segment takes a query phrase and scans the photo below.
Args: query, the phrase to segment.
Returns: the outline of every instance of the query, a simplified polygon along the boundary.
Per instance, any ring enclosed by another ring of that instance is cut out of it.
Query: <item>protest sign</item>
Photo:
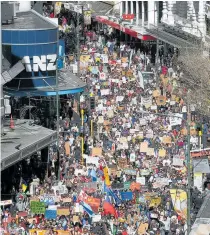
[[[61,215],[59,216],[65,215],[66,216],[70,214],[69,208],[63,207],[58,207],[57,210],[57,215]]]
[[[66,142],[65,143],[65,150],[66,156],[70,156],[70,146],[68,141]]]
[[[102,57],[102,61],[103,63],[107,63],[108,65],[108,55],[106,54],[102,54],[101,57]]]
[[[92,148],[92,157],[97,156],[102,156],[102,148],[97,147],[93,147],[95,148]]]
[[[105,96],[110,94],[110,89],[102,89],[101,92],[101,96]]]
[[[142,176],[146,176],[150,174],[150,170],[148,169],[142,169],[141,168],[140,173]]]
[[[99,79],[102,80],[106,80],[106,75],[103,71],[102,73],[99,73]]]
[[[96,166],[97,168],[99,164],[99,162],[98,164],[99,158],[100,157],[91,157],[87,156],[86,159],[86,164],[95,164]]]
[[[170,144],[171,142],[171,137],[169,136],[163,136],[162,138],[162,142],[165,144]]]
[[[158,90],[154,90],[153,93],[153,97],[159,97],[160,95],[160,91]]]
[[[10,204],[12,204],[12,200],[3,200],[5,201],[0,201],[0,206],[12,205]]]
[[[130,156],[130,162],[135,162],[136,158],[136,157],[135,153],[131,153]]]
[[[136,177],[136,182],[139,183],[141,184],[139,185],[145,185],[146,182],[145,177]]]
[[[45,212],[45,218],[48,219],[56,219],[57,215],[57,211],[55,210],[51,210],[47,209]]]
[[[135,176],[136,174],[136,170],[134,169],[124,169],[124,173],[128,175],[132,175]]]
[[[154,135],[153,131],[154,130],[150,129],[146,131],[146,133],[145,137],[149,139],[152,139]]]
[[[147,233],[148,227],[149,226],[148,223],[141,223],[138,228],[138,235],[143,235]]]
[[[140,145],[140,152],[145,152],[146,154],[148,147],[148,142],[142,142]]]
[[[161,197],[154,197],[152,198],[151,198],[150,202],[149,207],[158,207],[161,203]]]
[[[159,153],[158,156],[161,157],[165,157],[166,153],[166,150],[164,149],[159,149]]]
[[[154,156],[154,148],[148,148],[146,154],[149,156]]]
[[[74,225],[76,222],[79,222],[79,216],[74,215],[73,218]]]
[[[139,120],[140,126],[144,126],[147,125],[147,122],[145,118],[140,118]]]
[[[52,190],[53,188],[55,195],[57,191],[58,191],[60,195],[65,194],[69,193],[68,192],[68,190],[65,185],[62,185],[60,184],[56,186],[52,186]]]
[[[121,158],[117,160],[118,162],[119,167],[122,169],[124,169],[127,165],[127,159],[125,158],[126,159]]]
[[[71,202],[72,202],[72,199],[69,197],[65,197],[67,198],[62,198],[62,202],[66,203]]]
[[[149,108],[152,104],[152,97],[146,97],[148,98],[142,97],[141,98],[141,104],[145,106],[147,108]]]
[[[30,229],[29,231],[29,235],[35,235],[33,234],[40,235],[45,235],[47,232],[47,230],[34,229]]]
[[[18,212],[18,217],[27,217],[28,216],[28,212]]]
[[[124,182],[123,187],[125,189],[130,189],[131,182]]]
[[[140,183],[134,182],[132,182],[130,186],[131,191],[140,190],[140,185],[141,187]]]
[[[108,168],[106,165],[106,168],[105,166],[103,170],[104,174],[105,182],[108,187],[111,183],[110,182],[109,175]]]
[[[101,221],[101,215],[100,214],[96,214],[98,215],[94,215],[92,218],[92,221],[93,223]]]
[[[133,193],[131,192],[120,192],[121,197],[122,201],[132,200],[133,198]]]
[[[122,57],[121,59],[122,63],[127,63],[128,61],[128,57]]]
[[[30,208],[32,213],[39,214],[44,214],[45,212],[45,203],[43,202],[31,201],[30,204]]]
[[[159,188],[163,187],[167,185],[169,185],[169,180],[170,179],[166,178],[157,177],[156,179],[155,177],[155,182],[153,184],[153,188]]]
[[[126,183],[115,183],[113,182],[111,186],[112,189],[124,189],[124,184]],[[130,187],[130,183],[129,186],[127,189],[131,188]]]
[[[173,117],[171,117],[169,118],[170,122],[171,127],[172,126],[181,125],[182,124],[182,120],[183,114],[178,113],[174,113]]]
[[[103,124],[104,122],[104,117],[102,116],[98,116],[98,122],[99,124]]]
[[[165,105],[166,103],[166,97],[164,96],[160,96],[156,97],[156,102],[158,106]]]
[[[177,166],[183,166],[183,159],[182,159],[178,157],[173,157],[173,161],[172,165]]]

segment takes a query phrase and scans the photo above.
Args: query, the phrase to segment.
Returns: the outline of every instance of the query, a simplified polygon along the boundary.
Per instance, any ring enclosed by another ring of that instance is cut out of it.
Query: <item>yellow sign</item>
[[[158,207],[161,203],[161,197],[157,197],[157,198],[154,197],[152,198],[151,199],[149,207]]]
[[[105,167],[103,170],[104,172],[105,183],[108,187],[109,186],[111,185],[109,177],[108,168],[109,167]]]

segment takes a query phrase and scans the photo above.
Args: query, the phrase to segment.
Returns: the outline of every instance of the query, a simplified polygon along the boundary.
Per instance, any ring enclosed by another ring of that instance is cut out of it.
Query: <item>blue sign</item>
[[[131,192],[120,192],[121,197],[122,201],[131,200],[133,199],[133,193]]]
[[[57,215],[57,210],[46,210],[45,213],[45,218],[48,219],[56,219]]]
[[[49,206],[47,205],[55,205],[55,200],[54,195],[46,195],[48,194],[40,196],[40,202],[44,202],[45,204],[45,205]]]

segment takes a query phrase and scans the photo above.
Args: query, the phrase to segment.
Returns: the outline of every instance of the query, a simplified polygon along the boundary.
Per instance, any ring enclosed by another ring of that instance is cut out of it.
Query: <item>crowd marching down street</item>
[[[187,91],[178,84],[179,72],[173,70],[170,61],[158,70],[150,63],[151,59],[150,55],[135,50],[124,44],[117,47],[113,39],[104,40],[103,36],[95,35],[95,40],[89,39],[81,49],[80,65],[82,78],[87,84],[87,94],[83,94],[83,108],[88,107],[89,97],[94,98],[94,105],[91,109],[91,114],[86,114],[83,127],[75,122],[71,112],[67,112],[68,104],[63,109],[60,125],[59,158],[56,145],[50,148],[50,163],[44,182],[35,176],[29,183],[22,180],[20,188],[14,200],[3,204],[1,214],[1,234],[23,234],[38,235],[51,234],[90,235],[108,234],[117,235],[187,235],[187,181],[186,148],[187,129],[185,121],[188,115],[185,98]],[[202,203],[200,188],[194,187],[192,191],[192,222]],[[196,135],[196,123],[191,121],[191,135]],[[84,146],[81,146],[81,128],[84,135]],[[58,178],[56,165],[59,160]]]

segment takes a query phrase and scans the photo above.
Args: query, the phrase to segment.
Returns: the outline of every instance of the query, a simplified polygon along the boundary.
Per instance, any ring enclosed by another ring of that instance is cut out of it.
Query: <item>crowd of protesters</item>
[[[87,34],[87,43],[81,48],[80,69],[83,78],[87,83],[89,96],[94,97],[95,103],[90,116],[86,115],[84,126],[74,120],[72,102],[70,101],[61,107],[59,128],[60,134],[59,143],[49,148],[49,159],[50,163],[44,180],[35,177],[28,183],[22,178],[19,191],[14,199],[2,202],[1,215],[1,234],[50,234],[91,235],[107,234],[120,235],[146,235],[150,234],[159,235],[187,235],[187,207],[186,188],[187,184],[186,149],[186,120],[188,115],[184,98],[187,90],[178,86],[178,76],[170,66],[171,55],[167,60],[167,65],[156,71],[151,63],[151,53],[146,54],[123,43],[118,47],[114,38],[106,38],[100,35]],[[207,184],[205,190],[197,184],[192,190],[192,222],[203,201],[203,194],[210,190],[210,184]],[[191,121],[191,142],[195,149],[199,143],[195,140],[197,135],[196,123]],[[84,101],[84,106],[88,107],[89,98]],[[92,128],[90,122],[94,123]]]

